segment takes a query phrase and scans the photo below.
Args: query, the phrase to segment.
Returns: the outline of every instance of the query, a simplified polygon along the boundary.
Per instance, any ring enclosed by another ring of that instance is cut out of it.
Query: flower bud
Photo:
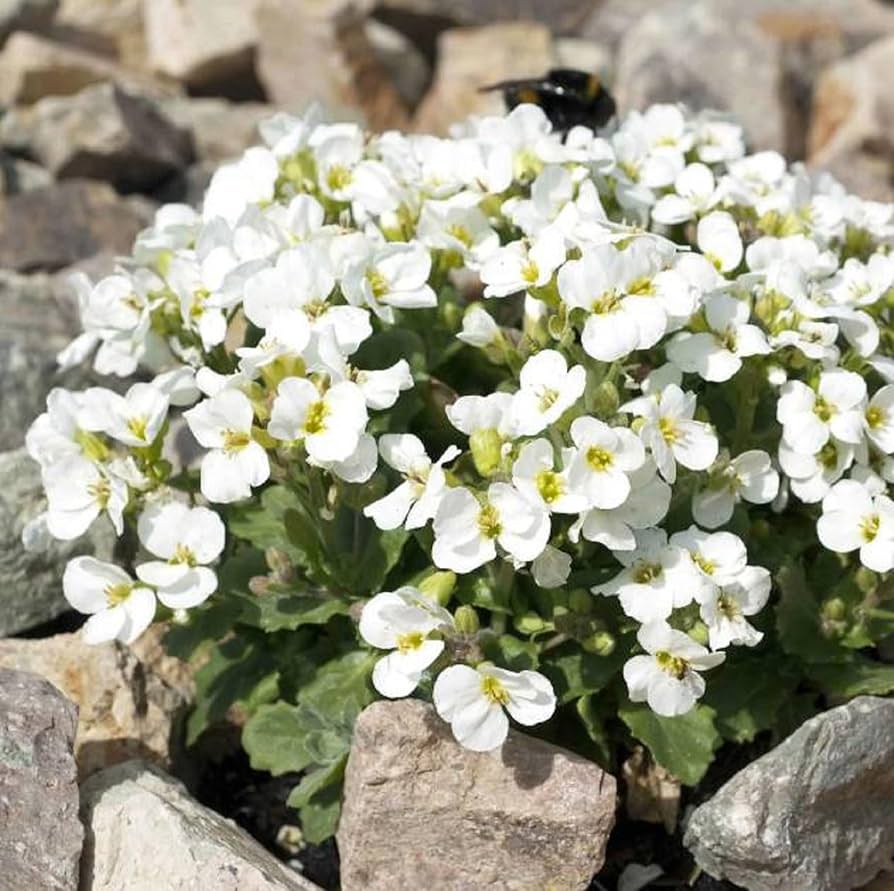
[[[611,655],[614,650],[616,645],[616,641],[613,635],[606,631],[600,631],[593,634],[581,642],[582,648],[587,652],[595,654],[604,657]]]
[[[823,604],[821,610],[823,618],[830,621],[840,621],[846,618],[847,608],[845,602],[839,597],[827,599]]]
[[[872,592],[876,588],[878,581],[878,577],[875,572],[861,565],[855,574],[855,581],[860,591],[865,594]]]
[[[481,476],[488,477],[493,475],[498,469],[501,463],[503,442],[497,430],[493,428],[475,430],[470,437],[470,446],[473,459],[476,469]]]
[[[418,584],[418,590],[442,606],[447,606],[456,584],[456,575],[450,571],[438,571],[431,574]]]
[[[477,633],[480,627],[480,623],[477,613],[474,608],[468,605],[461,605],[456,610],[454,614],[455,625],[458,632],[465,635],[473,635]]]
[[[703,646],[707,646],[709,641],[709,634],[707,626],[702,621],[695,621],[690,628],[688,628],[686,633],[694,640]]]
[[[620,403],[619,393],[617,387],[613,381],[609,380],[603,380],[595,389],[590,396],[592,411],[596,416],[604,419],[612,417],[618,410]]]
[[[540,632],[550,627],[550,623],[546,622],[540,615],[533,611],[529,611],[514,620],[514,626],[519,633],[528,635]]]
[[[593,598],[591,594],[584,589],[576,589],[569,593],[569,607],[574,612],[583,615],[589,614],[593,608]]]

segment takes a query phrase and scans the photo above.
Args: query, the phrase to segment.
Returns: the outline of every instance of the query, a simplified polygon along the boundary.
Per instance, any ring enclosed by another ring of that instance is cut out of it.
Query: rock
[[[24,142],[29,155],[51,171],[58,178],[82,177],[109,181],[121,191],[149,190],[188,165],[193,155],[190,134],[173,123],[152,100],[123,90],[110,82],[87,87],[73,96],[44,98],[35,104],[30,115],[19,113],[9,124],[4,121],[3,142],[13,150],[20,150]]]
[[[30,104],[46,96],[61,96],[74,94],[89,85],[112,80],[144,90],[161,92],[150,80],[124,70],[109,58],[33,34],[21,32],[11,35],[0,55],[0,103],[5,105]]]
[[[253,49],[257,41],[255,18],[256,0],[143,0],[143,13],[148,62],[155,72],[180,80],[192,87],[209,87],[240,77],[251,77]]]
[[[365,35],[375,54],[407,108],[415,108],[421,100],[431,80],[431,71],[427,59],[408,37],[396,29],[371,18],[364,22]]]
[[[828,170],[844,183],[847,188],[874,200],[887,201],[894,199],[894,133],[891,126],[894,115],[894,103],[887,88],[886,80],[894,59],[894,37],[888,37],[872,44],[855,55],[837,62],[824,71],[816,85],[813,110],[808,137],[808,161],[813,167]]]
[[[370,42],[365,25],[365,16],[372,6],[372,0],[317,0],[296,4],[288,0],[262,0],[257,16],[259,39],[257,62],[258,75],[270,101],[288,110],[300,111],[314,100],[323,103],[333,120],[364,117],[370,128],[377,130],[404,126],[407,121],[407,108]]]
[[[860,697],[811,719],[775,748],[743,769],[691,815],[684,841],[703,870],[718,878],[725,878],[752,891],[842,891],[865,883],[891,864],[894,848],[894,700],[871,697]]]
[[[55,19],[56,28],[65,28],[70,32],[101,41],[112,48],[119,61],[128,67],[146,70],[146,51],[143,25],[142,0],[62,0]]]
[[[77,708],[45,680],[23,672],[0,670],[0,840],[0,884],[5,889],[45,889],[49,891],[75,891],[78,887],[78,868],[84,833],[78,818],[79,795],[72,747],[77,719]]]
[[[169,203],[173,202],[186,203],[192,206],[199,206],[213,175],[219,167],[219,163],[212,161],[199,161],[191,165],[185,170],[166,182],[152,196],[161,203]]]
[[[470,115],[503,114],[503,101],[499,92],[480,93],[480,87],[506,79],[541,74],[551,67],[555,57],[550,31],[545,25],[521,21],[474,28],[451,29],[442,34],[438,42],[438,62],[433,85],[414,118],[414,130],[445,134],[449,125]]]
[[[121,254],[129,254],[136,233],[150,223],[144,205],[121,197],[107,184],[83,180],[68,180],[51,186],[8,197],[0,205],[0,267],[22,271],[56,270],[93,255],[105,249]]]
[[[0,43],[1,45],[12,32],[20,30],[38,30],[50,24],[59,6],[59,0],[0,0]]]
[[[41,166],[20,158],[5,155],[0,157],[0,171],[2,171],[2,185],[0,191],[4,195],[13,195],[51,186],[54,181],[52,175]]]
[[[181,784],[141,761],[131,761],[98,773],[82,786],[82,817],[86,830],[81,870],[83,891],[160,891],[188,891],[210,887],[218,891],[312,891],[316,887],[288,869],[236,825],[192,799]],[[159,882],[159,868],[164,870],[163,887]]]
[[[449,726],[438,718],[431,706],[417,700],[376,702],[359,715],[346,771],[344,802],[337,835],[343,891],[402,888],[463,889],[585,889],[603,863],[606,839],[615,819],[615,780],[595,764],[542,741],[512,730],[502,750],[484,754],[467,751],[454,741]]]
[[[220,98],[197,98],[175,97],[161,103],[164,114],[177,126],[185,131],[191,132],[196,159],[200,161],[222,162],[238,156],[246,149],[259,142],[258,123],[272,115],[276,109],[263,103],[251,102],[234,103]]]
[[[557,39],[555,43],[555,61],[558,67],[574,68],[598,74],[607,83],[612,80],[613,64],[613,55],[607,44],[578,38],[567,37]]]
[[[53,619],[70,608],[62,595],[60,580],[64,567],[69,559],[82,554],[94,554],[100,559],[110,560],[116,536],[110,524],[98,521],[84,538],[71,543],[55,542],[45,551],[31,552],[25,550],[20,539],[24,525],[41,511],[45,504],[38,465],[21,449],[0,454],[0,636],[18,633]]]
[[[135,758],[150,760],[166,767],[181,764],[182,757],[177,734],[186,703],[184,694],[168,684],[130,648],[115,641],[93,647],[84,643],[77,632],[40,639],[0,639],[0,666],[36,673],[56,686],[79,706],[79,712],[75,751],[79,774],[82,779],[104,768]]]

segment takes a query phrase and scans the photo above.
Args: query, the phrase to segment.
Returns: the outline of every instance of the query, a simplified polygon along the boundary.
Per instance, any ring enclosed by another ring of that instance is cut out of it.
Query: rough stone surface
[[[414,700],[373,703],[358,719],[346,772],[344,803],[337,836],[341,860],[341,878],[343,891],[413,888],[465,891],[471,888],[506,889],[584,889],[602,865],[607,838],[615,817],[615,779],[590,762],[542,741],[511,731],[501,751],[481,754],[462,749],[430,705]]]
[[[236,825],[191,799],[181,784],[141,761],[130,761],[97,774],[82,786],[82,817],[87,831],[81,865],[82,887],[85,891],[168,891],[194,891],[205,888],[220,891],[312,891],[316,887],[288,869]],[[163,886],[160,882],[160,868],[164,870]]]
[[[0,0],[0,45],[13,31],[38,29],[46,26],[51,22],[59,6],[59,0]]]
[[[55,271],[106,249],[125,255],[130,252],[135,235],[149,223],[146,204],[121,197],[107,184],[85,180],[70,180],[9,197],[0,205],[0,267],[26,272],[43,270]]]
[[[427,60],[421,51],[408,37],[398,30],[371,18],[365,21],[364,26],[365,35],[375,54],[404,103],[410,108],[415,108],[421,100],[431,80],[431,71]]]
[[[168,766],[179,759],[181,753],[177,748],[176,730],[186,702],[184,694],[167,683],[154,671],[150,662],[142,660],[132,649],[115,642],[90,647],[75,633],[34,640],[14,639],[0,640],[0,666],[33,672],[46,678],[77,704],[80,710],[75,750],[79,774],[83,778],[112,765],[138,757]]]
[[[445,31],[438,40],[438,62],[433,85],[419,109],[414,122],[414,129],[445,134],[449,125],[471,114],[503,114],[503,101],[499,92],[480,93],[480,87],[503,80],[542,73],[552,66],[555,56],[550,30],[544,25],[521,21],[474,28],[462,28]]]
[[[29,154],[59,178],[83,177],[109,181],[122,191],[149,189],[183,168],[191,161],[193,154],[190,134],[173,123],[150,98],[126,92],[110,82],[90,86],[71,96],[42,98],[27,114],[21,113],[9,123],[4,123],[4,140],[13,150],[25,143]]]
[[[894,60],[894,36],[872,43],[864,50],[829,67],[818,80],[814,96],[814,108],[808,139],[808,160],[812,166],[830,171],[849,188],[869,198],[890,201],[894,196],[894,103],[887,82]]]
[[[78,789],[72,747],[77,719],[77,708],[47,681],[26,673],[0,669],[0,886],[4,889],[44,889],[48,891],[76,891],[78,884],[78,866],[84,832],[78,818]]]
[[[258,75],[271,102],[288,110],[299,111],[313,101],[323,102],[334,120],[363,117],[371,128],[376,130],[404,126],[407,120],[407,109],[370,42],[365,26],[365,15],[373,5],[371,0],[315,0],[299,4],[284,0],[262,0],[257,16],[259,39],[257,63]]]
[[[861,697],[811,719],[777,747],[742,770],[691,815],[684,840],[703,870],[753,891],[842,891],[865,883],[890,864],[894,853],[894,700],[871,697]]]
[[[192,86],[206,86],[243,75],[251,75],[252,53],[257,37],[254,15],[257,3],[253,0],[143,0],[143,12],[148,60],[154,71],[183,81]]]
[[[22,449],[0,454],[0,637],[20,632],[53,619],[69,608],[61,592],[61,578],[65,563],[74,556],[93,553],[100,559],[110,560],[115,540],[114,530],[103,522],[97,522],[84,538],[71,543],[55,542],[46,551],[27,552],[21,542],[21,533],[26,522],[36,516],[45,506],[39,468]]]
[[[12,195],[50,186],[54,181],[52,175],[41,166],[20,158],[5,155],[0,158],[0,171],[2,171],[2,186],[1,190],[3,195]]]
[[[167,117],[179,127],[192,133],[195,156],[200,161],[222,162],[238,156],[247,148],[259,142],[258,123],[273,114],[274,108],[263,103],[249,102],[234,103],[221,98],[193,98],[177,97],[162,102],[162,108]]]

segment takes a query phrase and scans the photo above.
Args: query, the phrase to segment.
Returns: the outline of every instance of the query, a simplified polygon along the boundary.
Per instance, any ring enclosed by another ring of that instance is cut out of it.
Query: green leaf
[[[308,705],[334,722],[339,722],[351,726],[358,713],[375,698],[370,682],[371,671],[380,654],[363,651],[352,651],[321,665],[310,682],[304,686],[300,693],[300,703]]]
[[[335,834],[337,827],[341,810],[342,788],[340,783],[325,788],[303,807],[299,811],[302,833],[306,841],[312,844],[318,844]]]
[[[821,688],[826,695],[838,699],[848,699],[860,695],[875,695],[884,696],[894,691],[894,664],[878,663],[865,658],[854,662],[845,664],[818,664],[807,667],[808,674]]]
[[[542,656],[540,670],[551,680],[560,703],[564,704],[586,694],[597,692],[604,688],[618,672],[630,648],[620,642],[609,656],[603,656],[583,650],[577,642],[570,642]]]
[[[578,716],[590,739],[595,744],[598,754],[598,759],[603,767],[607,768],[611,761],[612,746],[605,724],[606,715],[601,713],[593,695],[586,695],[578,699],[575,706]]]
[[[619,707],[618,714],[633,736],[648,747],[655,760],[686,785],[695,785],[701,780],[713,759],[713,753],[719,746],[722,740],[714,725],[714,711],[706,706],[698,705],[687,714],[670,718],[657,715],[646,704],[638,703]]]
[[[286,802],[289,807],[301,808],[309,803],[311,799],[324,789],[334,784],[340,784],[343,779],[348,754],[344,754],[330,764],[305,774],[298,785],[292,790]]]
[[[538,668],[538,648],[535,643],[523,641],[509,634],[503,634],[498,637],[493,635],[484,636],[483,642],[485,654],[488,658],[500,667],[507,668],[513,671],[532,670]]]
[[[845,661],[849,658],[849,653],[822,633],[820,607],[807,582],[803,568],[800,564],[790,561],[776,573],[776,580],[781,593],[780,600],[776,610],[777,628],[779,639],[785,651],[810,663]]]
[[[245,596],[240,599],[242,607],[240,621],[268,632],[283,630],[293,630],[305,625],[324,625],[334,616],[348,614],[351,604],[334,597],[324,599],[314,596],[271,592],[260,596]]]
[[[228,513],[227,524],[229,532],[236,537],[246,540],[262,551],[268,548],[273,547],[283,550],[291,556],[303,556],[294,546],[290,540],[286,530],[284,517],[288,510],[300,509],[300,504],[297,494],[283,485],[272,485],[263,491],[259,499],[232,507]]]
[[[305,744],[310,730],[307,714],[296,707],[283,702],[261,707],[245,726],[242,733],[242,744],[249,756],[251,765],[255,769],[266,770],[276,775],[292,771],[301,771],[316,761],[314,755]]]

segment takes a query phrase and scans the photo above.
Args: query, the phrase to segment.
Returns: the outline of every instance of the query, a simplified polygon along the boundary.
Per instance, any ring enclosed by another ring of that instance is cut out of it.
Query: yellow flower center
[[[320,433],[325,430],[325,419],[329,412],[329,408],[323,400],[314,403],[308,408],[303,427],[306,435],[312,435]]]
[[[521,266],[521,275],[524,281],[530,284],[535,284],[539,277],[539,269],[537,265],[534,261],[529,259]]]
[[[496,508],[490,504],[486,504],[480,510],[478,516],[478,526],[482,535],[487,538],[494,539],[498,537],[502,530],[499,514]]]
[[[446,230],[448,234],[457,240],[466,248],[470,248],[473,242],[473,238],[468,228],[460,224],[455,223],[448,226]]]
[[[634,580],[640,584],[648,584],[659,578],[662,572],[662,568],[660,564],[639,563],[633,574]]]
[[[223,448],[226,454],[234,454],[245,448],[251,441],[250,435],[244,431],[239,431],[228,429],[223,432]]]
[[[867,409],[865,416],[866,422],[870,429],[877,429],[883,425],[885,421],[885,413],[879,406],[872,406]]]
[[[484,696],[493,704],[504,705],[508,703],[509,699],[509,695],[503,684],[495,677],[488,675],[484,675],[481,681],[481,689]]]
[[[679,432],[676,425],[672,419],[665,416],[659,418],[658,424],[659,430],[665,442],[671,445],[678,441],[679,436]]]
[[[106,508],[110,499],[111,489],[109,481],[103,477],[94,483],[88,484],[87,489],[89,495],[94,499],[101,510]]]
[[[343,165],[337,164],[330,166],[326,176],[326,182],[330,191],[338,191],[347,187],[352,181],[353,176],[351,171]]]
[[[210,291],[203,288],[194,291],[189,311],[191,318],[196,319],[200,317],[204,310],[204,304],[210,296]]]
[[[539,494],[546,503],[550,504],[560,498],[564,490],[564,483],[561,477],[555,471],[549,470],[542,470],[536,475],[535,482]]]
[[[425,635],[419,631],[413,631],[398,635],[397,648],[402,655],[419,649],[425,641]]]
[[[144,416],[140,416],[132,417],[127,420],[127,429],[138,439],[145,440],[147,435],[147,425],[148,419]]]
[[[614,290],[605,292],[594,299],[591,305],[591,309],[594,314],[601,315],[607,314],[616,311],[620,304],[620,298]]]
[[[821,396],[817,396],[813,409],[814,414],[824,423],[828,423],[836,412],[835,406],[829,403]]]
[[[655,292],[654,282],[649,278],[644,276],[636,279],[630,283],[627,289],[628,294],[635,296],[654,296]]]
[[[123,582],[116,584],[107,586],[104,590],[107,604],[111,608],[119,605],[127,600],[132,592],[133,584]]]
[[[684,659],[674,655],[667,651],[660,651],[655,654],[656,661],[662,670],[679,680],[684,678],[688,669],[688,662]]]
[[[177,543],[173,556],[169,559],[168,563],[176,565],[180,564],[195,567],[198,561],[192,549],[182,544]]]
[[[586,457],[587,462],[594,471],[599,472],[605,472],[614,464],[614,455],[606,449],[596,446],[592,446],[587,450]]]
[[[695,552],[690,554],[693,561],[706,575],[713,575],[716,569],[716,564],[698,552]]]
[[[376,269],[371,269],[367,271],[366,278],[374,296],[377,300],[387,293],[389,289],[388,283],[384,275]]]
[[[872,542],[877,537],[880,527],[880,518],[878,514],[873,514],[863,518],[860,523],[860,532],[864,540],[868,543]]]
[[[822,447],[818,455],[818,461],[823,468],[827,470],[834,470],[837,466],[839,457],[837,447],[831,441]]]
[[[639,171],[638,167],[635,163],[628,161],[620,161],[617,166],[622,173],[624,173],[627,178],[633,182],[637,182],[639,179]]]
[[[539,397],[539,407],[541,412],[547,412],[555,403],[559,397],[559,391],[549,388],[543,388]]]
[[[737,617],[740,613],[739,605],[734,599],[725,593],[721,593],[718,598],[717,605],[718,609],[722,615],[731,620]]]

